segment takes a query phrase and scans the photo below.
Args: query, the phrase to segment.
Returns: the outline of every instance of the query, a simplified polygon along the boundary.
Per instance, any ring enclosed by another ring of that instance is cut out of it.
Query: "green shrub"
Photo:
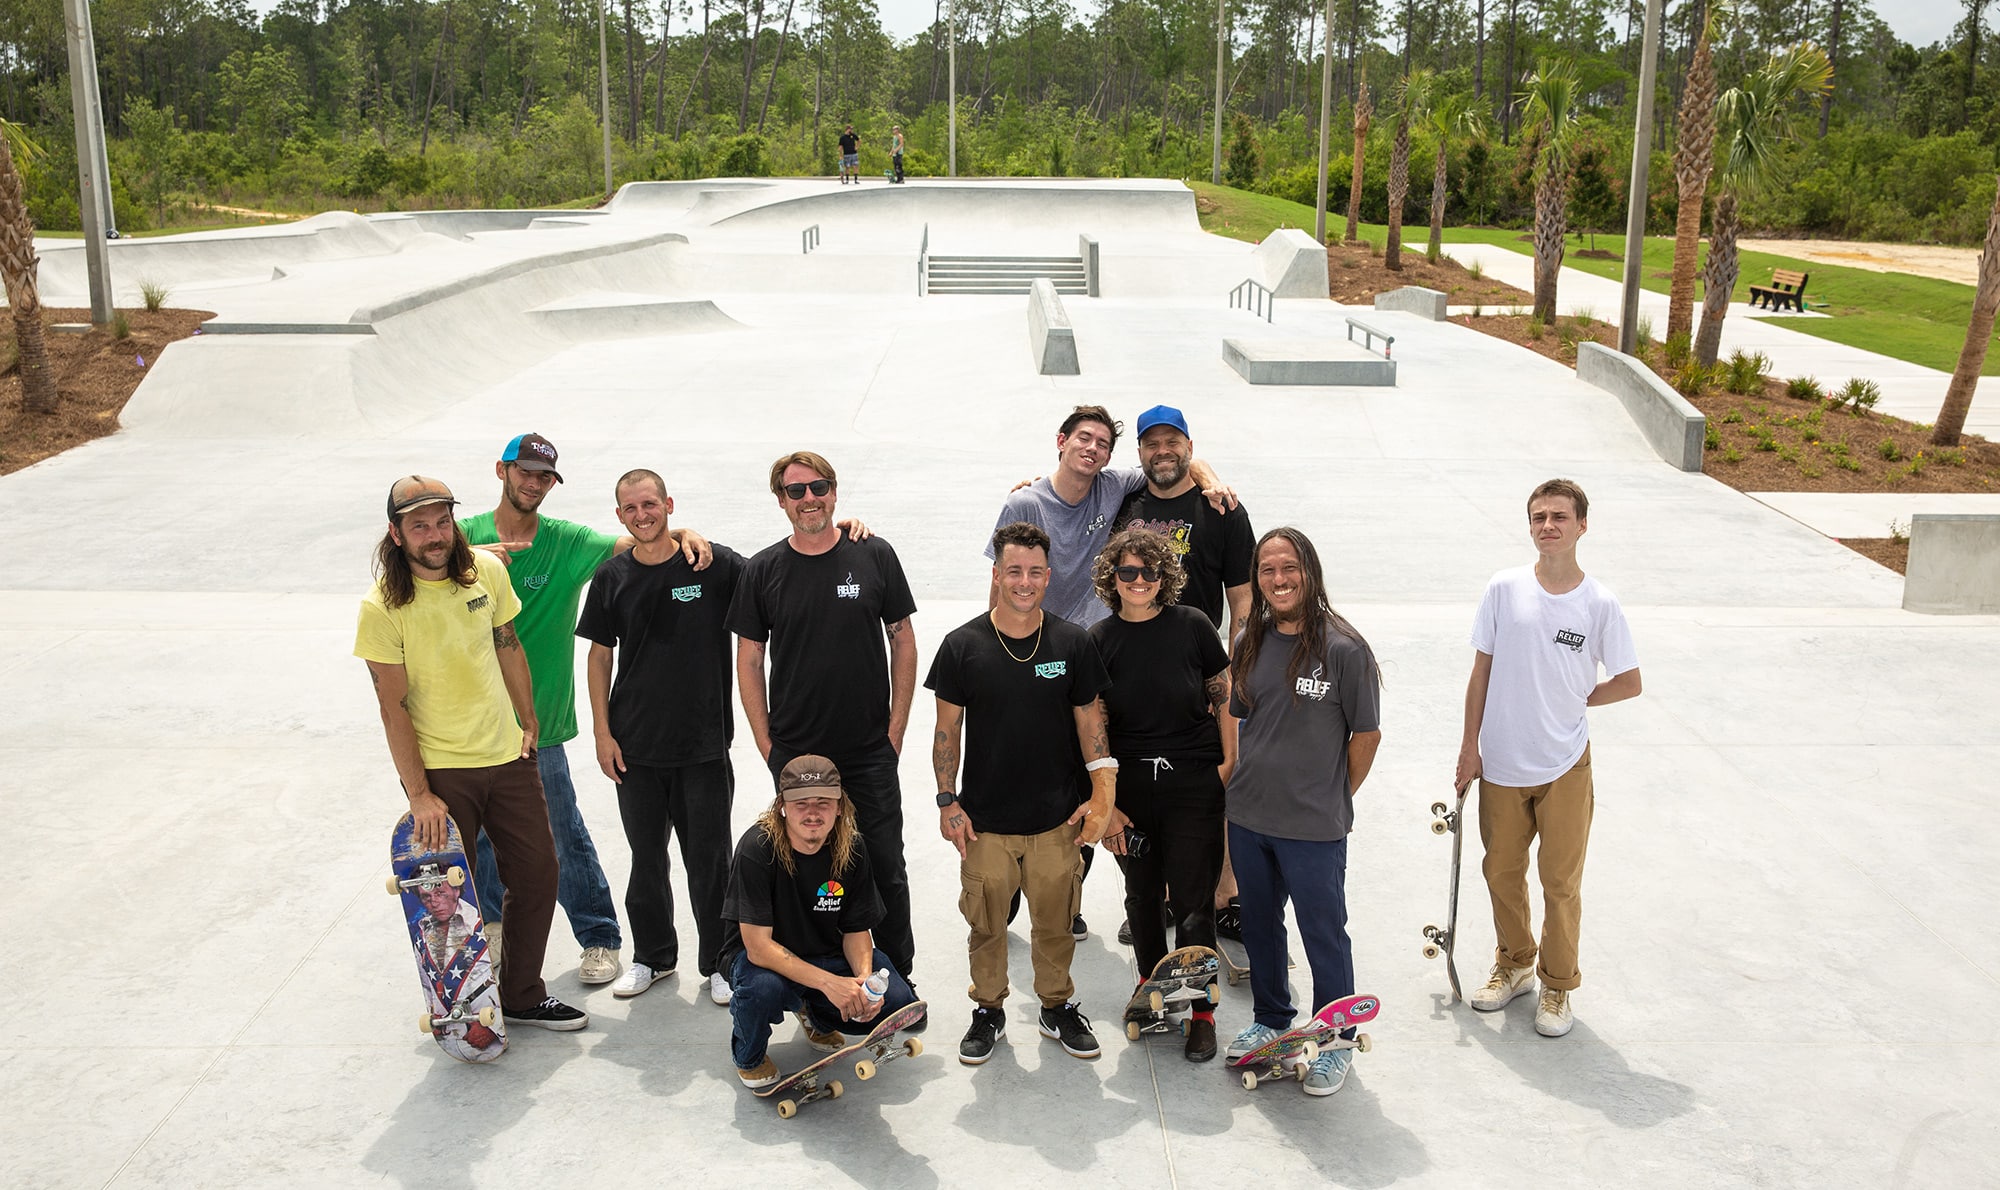
[[[1894,438],[1886,437],[1878,444],[1877,453],[1885,460],[1891,462],[1899,461],[1903,456],[1900,448]]]
[[[1811,376],[1797,376],[1786,380],[1786,392],[1789,397],[1801,400],[1818,401],[1826,395],[1817,379]]]
[[[162,309],[170,293],[169,286],[150,280],[141,280],[140,285],[143,300],[146,310],[156,312]]]
[[[1854,412],[1858,413],[1874,408],[1881,396],[1880,386],[1872,380],[1857,377],[1850,379],[1841,391],[1841,396]]]
[[[1732,353],[1728,360],[1722,365],[1723,385],[1727,391],[1740,395],[1749,395],[1760,393],[1764,386],[1764,375],[1770,366],[1770,359],[1762,353],[1746,353],[1739,349]]]

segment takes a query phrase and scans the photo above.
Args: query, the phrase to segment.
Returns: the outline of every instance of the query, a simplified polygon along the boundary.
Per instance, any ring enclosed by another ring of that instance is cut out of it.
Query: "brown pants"
[[[526,1010],[538,1005],[549,995],[541,973],[556,900],[558,867],[537,761],[531,757],[485,768],[425,770],[432,792],[444,802],[464,841],[476,839],[482,828],[491,840],[505,892],[501,920],[506,924],[500,974],[502,1011]]]
[[[967,848],[961,864],[961,911],[969,925],[970,997],[983,1008],[999,1008],[1009,992],[1007,918],[1016,889],[1021,890],[1028,910],[1036,994],[1044,1007],[1057,1007],[1069,1001],[1075,991],[1069,970],[1076,945],[1070,925],[1080,906],[1083,860],[1076,843],[1077,827],[1065,824],[1036,835],[1011,835],[983,832]]]
[[[1589,745],[1574,766],[1549,784],[1521,789],[1480,780],[1479,825],[1485,852],[1483,871],[1491,898],[1497,942],[1495,963],[1516,968],[1535,966],[1544,987],[1572,991],[1582,982],[1578,963],[1581,904],[1580,888],[1595,802]],[[1537,865],[1545,903],[1545,919],[1539,954],[1532,925],[1527,883],[1530,844],[1540,835]]]

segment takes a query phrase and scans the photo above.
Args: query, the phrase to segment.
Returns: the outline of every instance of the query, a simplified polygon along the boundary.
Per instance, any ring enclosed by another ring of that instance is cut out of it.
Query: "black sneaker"
[[[975,1009],[970,1026],[961,1042],[958,1059],[965,1065],[981,1065],[989,1059],[999,1039],[1005,1035],[1005,1015],[1002,1009],[980,1007]]]
[[[589,1019],[586,1013],[570,1006],[553,997],[549,997],[534,1007],[526,1010],[503,1010],[504,1018],[507,1024],[533,1026],[556,1031],[574,1031],[583,1029],[588,1025]]]
[[[1226,906],[1217,908],[1214,912],[1214,925],[1216,934],[1221,937],[1241,942],[1241,915],[1240,902],[1233,897]]]
[[[1100,1055],[1100,1048],[1089,1026],[1089,1021],[1081,1012],[1077,1004],[1073,1001],[1054,1008],[1042,1008],[1040,1016],[1040,1031],[1045,1036],[1059,1041],[1067,1053],[1080,1058],[1093,1059]]]
[[[1117,941],[1123,946],[1131,946],[1133,941],[1130,923],[1128,919],[1122,921],[1116,935]]]
[[[1080,942],[1088,939],[1089,935],[1087,924],[1079,914],[1074,916],[1071,925],[1071,933],[1074,940]]]

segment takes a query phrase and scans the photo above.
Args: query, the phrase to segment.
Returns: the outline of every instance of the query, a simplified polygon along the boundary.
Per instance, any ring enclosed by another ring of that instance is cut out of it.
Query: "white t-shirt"
[[[1477,611],[1471,637],[1474,648],[1493,657],[1479,744],[1483,778],[1503,786],[1534,787],[1554,781],[1576,763],[1588,745],[1587,700],[1599,681],[1599,666],[1610,677],[1637,668],[1638,662],[1627,621],[1613,593],[1588,575],[1577,588],[1560,596],[1547,592],[1537,579],[1532,565],[1499,572],[1490,580]]]

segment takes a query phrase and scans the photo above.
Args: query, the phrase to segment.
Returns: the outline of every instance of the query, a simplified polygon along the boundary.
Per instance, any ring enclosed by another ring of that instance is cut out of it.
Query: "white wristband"
[[[1087,763],[1085,767],[1087,771],[1096,771],[1105,769],[1116,770],[1120,767],[1117,759],[1113,757],[1104,757]]]

